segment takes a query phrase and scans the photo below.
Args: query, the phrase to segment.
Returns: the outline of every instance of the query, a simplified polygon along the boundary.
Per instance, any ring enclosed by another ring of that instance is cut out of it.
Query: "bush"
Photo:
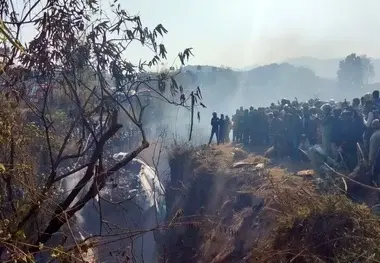
[[[380,220],[367,206],[356,204],[351,201],[344,196],[337,196],[329,195],[325,196],[303,193],[290,193],[286,190],[286,197],[285,192],[279,193],[281,202],[277,204],[283,213],[278,219],[279,225],[263,247],[254,250],[252,262],[292,262],[296,263],[305,262],[374,262],[380,260]],[[293,198],[294,202],[289,202],[289,198]]]

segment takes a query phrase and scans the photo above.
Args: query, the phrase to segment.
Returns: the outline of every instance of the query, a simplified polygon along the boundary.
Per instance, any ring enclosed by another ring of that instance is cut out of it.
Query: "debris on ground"
[[[303,171],[299,171],[295,174],[298,176],[308,177],[315,176],[315,174],[314,170],[301,170]]]
[[[256,168],[259,170],[261,170],[265,168],[265,164],[264,163],[260,163],[256,165]]]

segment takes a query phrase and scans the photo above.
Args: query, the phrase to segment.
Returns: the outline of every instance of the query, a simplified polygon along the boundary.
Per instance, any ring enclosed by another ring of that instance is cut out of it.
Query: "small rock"
[[[310,176],[314,176],[315,174],[314,170],[304,170],[297,172],[297,174],[295,175],[300,176],[305,176],[309,177]]]
[[[265,164],[264,163],[260,163],[256,165],[256,168],[260,170],[264,169],[265,168]]]

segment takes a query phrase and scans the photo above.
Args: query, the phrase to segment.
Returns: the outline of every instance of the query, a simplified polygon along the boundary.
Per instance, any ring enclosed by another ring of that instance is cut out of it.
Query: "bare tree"
[[[141,89],[148,88],[151,98],[162,100],[170,104],[193,109],[201,98],[199,89],[195,90],[189,98],[184,97],[182,88],[176,84],[174,70],[159,74],[149,72],[149,68],[167,57],[166,47],[158,41],[167,31],[161,24],[152,29],[144,27],[139,16],[130,15],[116,0],[109,6],[112,13],[112,18],[100,14],[102,7],[94,0],[68,0],[64,1],[48,0],[24,0],[23,5],[16,5],[10,0],[0,0],[2,20],[0,31],[4,37],[5,48],[10,51],[1,55],[6,56],[2,66],[2,91],[6,97],[1,106],[11,105],[11,111],[3,118],[9,120],[10,133],[4,137],[5,143],[0,162],[4,163],[6,190],[0,193],[2,199],[7,198],[11,209],[1,217],[9,221],[2,235],[13,237],[2,240],[1,254],[9,250],[12,259],[28,257],[46,249],[53,235],[65,228],[70,230],[69,223],[75,214],[98,195],[110,176],[130,162],[149,146],[143,121],[143,116],[149,103],[138,94]],[[107,147],[124,125],[134,125],[140,132],[140,144],[119,161],[111,160]],[[132,42],[138,42],[152,51],[153,57],[151,61],[140,61],[137,65],[127,59],[126,51]],[[63,180],[79,173],[80,178],[69,192],[62,194],[57,189]],[[20,35],[33,23],[39,31],[30,42],[21,46]],[[192,54],[190,47],[177,55],[182,65]],[[43,95],[37,100],[32,100],[30,90],[34,87]],[[27,112],[22,120],[14,120],[8,117],[17,112]],[[72,249],[63,246],[58,254],[66,257],[71,255]],[[23,164],[28,166],[27,171],[21,172],[14,167]],[[13,192],[17,189],[23,193],[17,200]],[[15,139],[28,140],[31,144],[21,143]],[[28,159],[22,158],[26,152],[33,157]],[[38,165],[31,165],[33,159]],[[187,106],[188,99],[192,102]]]

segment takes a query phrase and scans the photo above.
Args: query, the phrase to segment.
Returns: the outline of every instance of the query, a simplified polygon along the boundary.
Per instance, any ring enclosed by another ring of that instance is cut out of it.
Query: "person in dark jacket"
[[[211,120],[211,134],[208,145],[209,144],[210,145],[215,134],[217,141],[218,146],[220,142],[219,139],[219,119],[216,112],[213,112]]]
[[[224,119],[224,114],[222,114],[220,115],[219,124],[219,142],[223,144],[224,144],[225,140],[226,124],[225,117]]]
[[[326,104],[321,107],[322,113],[323,111],[323,116],[321,120],[322,138],[322,144],[323,148],[330,157],[333,157],[332,146],[331,148],[332,138],[332,130],[334,121],[334,117],[332,115],[332,107],[328,104]]]
[[[243,141],[244,145],[248,145],[249,143],[249,139],[250,129],[249,125],[250,121],[248,108],[247,110],[246,108],[243,112],[242,122],[241,125],[243,128]]]
[[[344,127],[351,125],[351,122],[349,117],[348,120],[345,118],[346,121],[344,123],[341,117],[342,110],[339,108],[338,108],[333,109],[333,110],[332,117],[333,115],[332,124],[331,137],[331,141],[333,145],[333,149],[335,149],[335,147],[339,147],[341,144],[343,139],[342,137],[344,132],[342,128],[344,124],[346,124]]]

